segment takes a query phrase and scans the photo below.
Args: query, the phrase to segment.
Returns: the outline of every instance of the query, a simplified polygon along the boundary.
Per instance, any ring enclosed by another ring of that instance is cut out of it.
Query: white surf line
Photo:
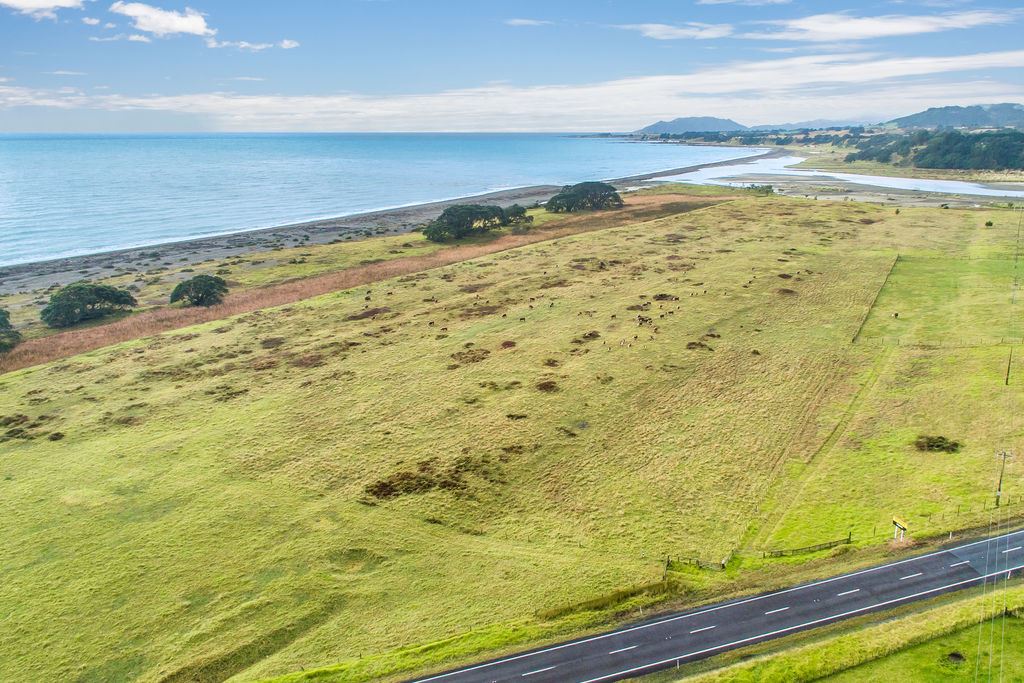
[[[611,651],[608,654],[610,655],[632,650],[638,647],[637,645],[630,646]]]
[[[709,626],[701,628],[696,629],[689,632],[691,634],[699,633],[705,631],[706,631],[717,628],[717,625],[711,625],[713,626]]]
[[[780,608],[771,610],[764,612],[765,615],[769,615],[782,612],[790,609],[790,606]]]
[[[836,594],[837,597],[840,597],[856,593],[862,590],[858,588],[850,590],[846,591]]]
[[[949,568],[953,568],[967,564],[970,564],[971,560],[967,560],[959,562],[949,565]]]
[[[1016,547],[1001,551],[1002,554],[1005,554],[1016,551],[1021,550],[1022,546],[1018,546]]]
[[[891,599],[877,604],[864,606],[838,614],[820,618],[780,629],[692,652],[625,670],[582,681],[579,683],[594,683],[635,673],[647,669],[675,662],[679,660],[743,644],[763,638],[769,638],[784,633],[834,620],[934,593],[983,580],[1011,571],[1024,569],[1024,565],[1019,565],[1012,568],[981,576],[976,577],[939,587],[930,589],[906,596]]]
[[[557,665],[551,666],[533,671],[521,674],[521,677],[525,677],[545,672],[554,669]]]
[[[916,573],[901,577],[898,579],[901,581],[921,576],[923,575],[923,572],[918,572]]]
[[[807,584],[796,586],[776,592],[751,597],[684,614],[672,616],[661,620],[646,623],[625,629],[610,632],[522,654],[420,679],[416,679],[416,683],[424,683],[478,670],[530,657],[584,644],[689,618],[771,597],[822,585],[845,579],[960,550],[982,544],[1005,539],[1024,534],[1024,528],[1007,534],[917,556],[884,565],[873,567]]]

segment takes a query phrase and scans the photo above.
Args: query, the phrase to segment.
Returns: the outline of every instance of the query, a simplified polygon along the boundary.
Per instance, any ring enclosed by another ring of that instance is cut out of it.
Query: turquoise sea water
[[[215,134],[207,135],[0,135],[0,266],[282,225],[535,184],[559,184],[632,175],[756,155],[760,149],[699,147],[631,142],[616,139],[524,134]]]

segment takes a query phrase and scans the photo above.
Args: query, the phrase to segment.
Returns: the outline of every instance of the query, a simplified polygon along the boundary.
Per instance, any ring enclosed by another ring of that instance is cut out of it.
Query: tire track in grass
[[[795,486],[786,486],[784,479],[779,482],[781,495],[754,537],[747,544],[747,550],[766,545],[777,531],[793,504],[801,498],[810,481],[815,478],[815,474],[828,454],[845,433],[854,416],[861,408],[867,396],[873,389],[892,355],[892,347],[880,347],[866,378],[827,437],[813,454],[800,474]]]

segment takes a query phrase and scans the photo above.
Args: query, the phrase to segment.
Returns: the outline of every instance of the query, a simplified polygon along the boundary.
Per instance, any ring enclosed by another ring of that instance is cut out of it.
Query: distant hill
[[[636,133],[653,135],[703,132],[786,131],[809,129],[820,129],[861,125],[870,125],[862,120],[835,120],[819,119],[792,123],[757,125],[748,127],[733,120],[713,117],[683,117],[668,121],[661,121],[636,131]]]
[[[1009,127],[1024,128],[1024,105],[1009,103],[967,106],[950,106],[933,108],[911,115],[891,120],[887,123],[903,128],[926,128],[959,127],[977,128],[990,127]]]
[[[668,121],[660,121],[635,132],[642,134],[650,134],[654,135],[687,133],[692,132],[731,132],[748,130],[747,127],[732,120],[712,117],[684,117]]]
[[[752,126],[749,130],[762,131],[789,131],[809,129],[809,130],[833,128],[842,128],[871,125],[871,122],[863,120],[838,120],[817,119],[813,120],[779,124],[771,124]]]

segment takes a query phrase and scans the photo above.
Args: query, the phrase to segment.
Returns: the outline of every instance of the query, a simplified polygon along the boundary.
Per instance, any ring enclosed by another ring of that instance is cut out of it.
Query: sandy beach
[[[397,208],[285,225],[269,228],[50,260],[0,267],[0,295],[37,290],[55,285],[64,285],[78,280],[105,277],[115,273],[115,269],[139,267],[141,263],[153,261],[155,252],[161,261],[178,265],[193,264],[281,247],[323,244],[407,232],[434,218],[447,206],[470,202],[508,206],[514,203],[528,206],[547,199],[561,188],[553,185],[537,185]],[[784,155],[784,150],[773,150],[746,158],[690,166],[618,178],[610,182],[621,188],[645,181],[698,170]]]

